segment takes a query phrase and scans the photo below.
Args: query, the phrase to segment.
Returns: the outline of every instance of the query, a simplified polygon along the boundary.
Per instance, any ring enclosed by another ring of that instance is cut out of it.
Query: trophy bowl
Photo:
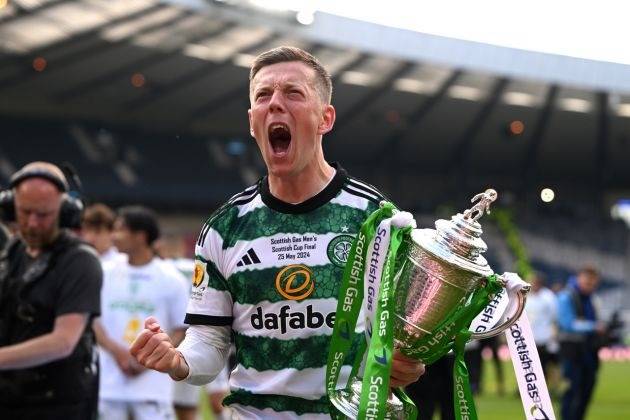
[[[470,209],[452,216],[450,220],[436,220],[434,229],[413,229],[401,247],[396,260],[395,289],[395,311],[393,319],[394,347],[406,355],[429,364],[445,354],[452,348],[452,342],[457,332],[444,322],[456,314],[469,303],[473,293],[485,284],[487,278],[495,273],[481,254],[488,249],[481,236],[482,230],[478,220],[485,212],[489,212],[489,205],[497,198],[497,193],[490,189],[474,197],[472,201],[475,205]],[[496,335],[508,328],[518,319],[523,312],[528,286],[513,290],[507,290],[509,302],[504,312],[495,322],[495,326],[480,333],[472,333],[471,339],[479,339]],[[331,396],[331,403],[347,418],[357,418],[362,384],[360,378],[354,378],[347,389],[338,391]],[[405,419],[401,401],[391,392],[387,404],[387,419]],[[439,354],[432,353],[431,358],[423,358],[433,342],[449,342]],[[498,275],[499,284],[506,288],[508,282]]]

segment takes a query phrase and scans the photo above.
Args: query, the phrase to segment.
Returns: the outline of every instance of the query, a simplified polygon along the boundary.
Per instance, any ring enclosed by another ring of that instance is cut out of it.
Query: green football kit
[[[231,393],[224,402],[243,418],[329,418],[324,386],[327,357],[334,322],[339,287],[352,242],[363,222],[378,206],[384,198],[374,187],[349,176],[344,169],[334,164],[336,173],[325,189],[313,197],[299,204],[281,202],[270,193],[267,177],[233,197],[209,218],[202,229],[196,245],[195,274],[185,322],[194,325],[230,326],[236,349],[237,365],[230,377]],[[347,380],[355,354],[353,350],[342,368],[342,380]],[[364,339],[361,322],[355,333],[353,349]]]

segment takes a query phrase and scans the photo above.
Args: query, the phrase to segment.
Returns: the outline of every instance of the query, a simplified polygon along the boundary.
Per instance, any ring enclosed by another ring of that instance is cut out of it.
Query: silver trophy
[[[490,204],[497,199],[496,190],[489,189],[482,193],[478,194],[471,200],[473,207],[446,220],[439,219],[435,223],[436,229],[414,229],[398,257],[395,282],[394,344],[396,348],[421,354],[420,341],[426,342],[426,338],[446,333],[452,338],[457,332],[438,328],[448,316],[459,307],[466,304],[472,293],[483,284],[486,278],[494,273],[482,255],[488,248],[482,238],[482,229],[478,221],[485,212],[490,212]],[[472,334],[471,339],[480,339],[498,335],[517,321],[523,311],[529,286],[506,292],[509,300],[506,309],[490,328]],[[331,400],[334,406],[348,418],[357,419],[362,384],[360,379],[354,378],[347,389],[336,391]],[[387,419],[405,419],[403,403],[392,393],[387,403]],[[506,288],[508,281],[499,276],[500,283]]]

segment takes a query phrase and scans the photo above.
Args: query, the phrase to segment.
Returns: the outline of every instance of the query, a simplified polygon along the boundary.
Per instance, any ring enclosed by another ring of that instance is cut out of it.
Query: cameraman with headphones
[[[44,162],[32,162],[10,177],[10,190],[0,193],[0,206],[5,220],[17,222],[18,233],[0,254],[0,418],[27,420],[88,419],[96,418],[98,379],[96,352],[91,325],[92,318],[100,314],[100,295],[102,272],[98,257],[92,248],[82,242],[65,228],[79,226],[83,206],[79,200],[68,195],[69,186],[63,172],[55,165]]]

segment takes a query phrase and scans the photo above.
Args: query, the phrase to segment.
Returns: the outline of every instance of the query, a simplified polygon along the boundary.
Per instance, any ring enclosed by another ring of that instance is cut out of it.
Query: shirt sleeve
[[[187,329],[185,338],[178,347],[189,367],[189,373],[185,380],[189,383],[195,385],[202,385],[208,383],[214,379],[221,371],[225,367],[230,345],[230,327],[208,326],[192,326]]]
[[[187,308],[185,322],[190,325],[231,326],[233,319],[233,301],[228,282],[220,270],[219,265],[221,258],[221,239],[216,231],[210,229],[206,237],[205,245],[196,247],[195,265],[191,290]]]
[[[100,297],[103,275],[101,264],[97,256],[87,250],[80,249],[67,258],[64,258],[59,261],[59,272],[60,288],[57,296],[56,313],[57,316],[72,313],[86,313],[96,316],[100,315]]]

